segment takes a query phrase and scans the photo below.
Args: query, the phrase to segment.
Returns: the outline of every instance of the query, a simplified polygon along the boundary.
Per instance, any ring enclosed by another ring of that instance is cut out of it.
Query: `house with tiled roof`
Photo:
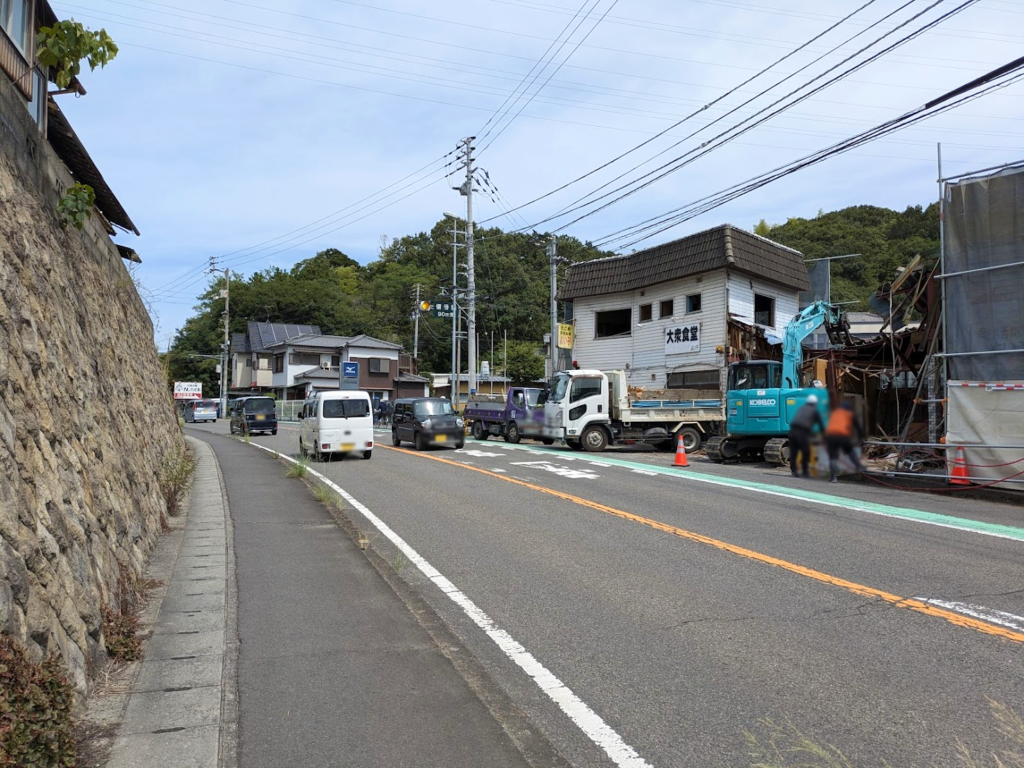
[[[295,337],[321,334],[320,326],[310,325],[262,322],[249,322],[245,334],[232,334],[230,346],[231,366],[231,390],[235,392],[258,391],[266,391],[274,386],[274,376],[273,372],[275,353],[269,349],[270,346]]]
[[[315,390],[339,389],[342,363],[359,362],[359,387],[379,399],[391,399],[405,394],[408,388],[420,395],[427,380],[415,376],[410,356],[402,354],[402,345],[362,334],[351,337],[323,334],[318,326],[249,322],[246,334],[235,334],[232,339],[233,391],[259,389],[283,400],[303,400]]]
[[[798,312],[800,291],[810,289],[804,259],[800,252],[728,224],[630,254],[571,264],[558,296],[568,303],[575,330],[572,360],[581,368],[626,371],[630,386],[657,389],[720,390],[728,363],[746,357],[755,346],[780,342],[786,325]]]

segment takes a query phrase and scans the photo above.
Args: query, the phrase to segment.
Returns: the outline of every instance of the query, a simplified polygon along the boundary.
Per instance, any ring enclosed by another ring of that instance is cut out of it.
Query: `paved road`
[[[816,742],[838,746],[854,765],[955,765],[957,738],[979,755],[1005,747],[989,711],[989,699],[1024,710],[1024,518],[1021,508],[959,499],[955,501],[857,486],[796,483],[752,468],[693,466],[689,479],[639,455],[589,455],[471,440],[462,452],[437,449],[420,454],[378,445],[372,460],[322,463],[316,467],[396,533],[560,681],[607,729],[589,729],[575,704],[561,708],[437,584],[412,567],[403,574],[564,756],[576,765],[629,764],[632,748],[638,765],[749,765],[744,730],[763,734],[762,718],[792,724]],[[294,455],[298,433],[284,426],[278,436],[252,440]],[[360,526],[373,530],[369,516],[355,508],[350,512]],[[379,535],[373,544],[388,558],[391,544]]]

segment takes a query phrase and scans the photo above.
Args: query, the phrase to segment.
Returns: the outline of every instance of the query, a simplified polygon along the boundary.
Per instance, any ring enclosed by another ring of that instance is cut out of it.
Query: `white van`
[[[362,390],[318,392],[302,406],[299,442],[300,455],[304,457],[312,454],[317,460],[328,454],[339,453],[345,454],[360,453],[364,459],[371,459],[374,438],[371,402],[368,394]]]

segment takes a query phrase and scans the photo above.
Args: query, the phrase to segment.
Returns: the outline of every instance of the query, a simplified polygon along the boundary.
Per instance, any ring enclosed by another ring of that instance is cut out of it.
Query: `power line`
[[[716,208],[788,175],[886,135],[953,109],[1024,79],[1024,74],[1017,74],[1004,80],[1000,80],[1024,67],[1024,56],[969,82],[895,118],[828,147],[683,206],[597,239],[594,243],[604,245],[634,237],[620,248],[627,248],[696,216]],[[976,93],[970,92],[979,88],[983,89]]]
[[[876,0],[869,1],[838,22],[833,25],[759,71],[736,86],[722,94],[700,109],[696,110],[662,131],[621,154],[571,181],[532,200],[518,207],[524,208],[559,192],[576,183],[585,179],[644,147],[705,110],[713,106],[766,73],[787,59],[795,55],[815,41],[819,39],[865,8],[873,4]]]
[[[624,192],[607,202],[582,214],[554,231],[558,232],[628,197],[686,166],[807,99],[920,35],[948,18],[959,13],[980,0],[966,0],[954,9],[923,25],[894,43],[866,58],[764,117],[759,117],[829,73],[843,66],[861,53],[868,50],[894,32],[906,26],[944,1],[936,0],[928,7],[902,22],[895,29],[885,33],[852,55],[818,75],[806,84],[799,87],[696,147],[629,182],[587,202],[579,203],[620,178],[605,183],[571,206],[533,225],[538,226],[552,220],[593,205],[620,192]]]
[[[617,4],[619,0],[612,0],[604,14],[584,35],[576,44],[566,57],[558,65],[541,85],[522,105],[514,116],[504,124],[491,141],[480,149],[481,153],[492,145],[533,100],[546,86],[568,60],[601,23],[609,11]],[[583,24],[582,19],[566,39],[566,42],[579,28]],[[597,6],[599,0],[595,0],[593,8]],[[538,75],[542,74],[542,70]]]

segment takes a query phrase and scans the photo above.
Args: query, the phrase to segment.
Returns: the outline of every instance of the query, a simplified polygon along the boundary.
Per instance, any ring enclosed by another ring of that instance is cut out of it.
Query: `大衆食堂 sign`
[[[697,323],[666,327],[664,333],[665,355],[699,352],[700,348],[701,324]]]

